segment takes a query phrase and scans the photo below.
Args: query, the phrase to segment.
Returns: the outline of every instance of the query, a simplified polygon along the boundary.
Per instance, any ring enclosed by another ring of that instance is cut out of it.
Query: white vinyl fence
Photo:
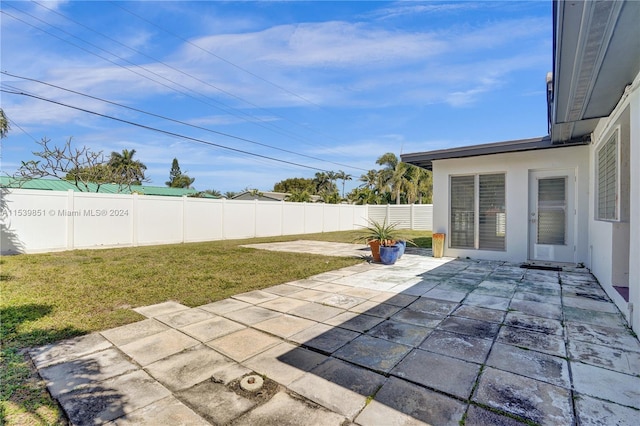
[[[413,204],[409,205],[368,205],[368,218],[381,223],[385,221],[390,224],[397,224],[398,229],[424,230],[431,231],[433,220],[433,204]]]
[[[1,253],[5,254],[43,252],[87,248],[150,245],[288,235],[353,230],[367,225],[367,218],[399,223],[399,227],[430,230],[432,206],[369,206],[230,200],[219,200],[183,197],[168,197],[131,194],[111,194],[12,189],[2,191]]]

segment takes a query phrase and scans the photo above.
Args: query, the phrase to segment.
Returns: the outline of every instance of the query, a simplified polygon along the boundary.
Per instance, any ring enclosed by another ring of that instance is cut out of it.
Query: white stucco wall
[[[630,126],[630,207],[630,248],[629,273],[630,295],[629,299],[631,311],[631,321],[632,327],[635,332],[640,334],[640,86],[638,83],[640,79],[640,74],[636,79],[635,90],[631,95],[629,100],[631,121]]]
[[[636,332],[640,332],[640,73],[623,96],[609,118],[601,119],[592,136],[593,143],[590,147],[590,162],[592,181],[592,190],[589,206],[589,243],[590,255],[587,264],[606,292],[614,301]],[[621,169],[627,169],[628,175],[620,177],[620,221],[611,222],[596,220],[595,201],[595,192],[596,178],[595,165],[598,150],[609,138],[614,131],[619,131],[622,151],[620,161]],[[613,286],[629,286],[629,302],[625,301]]]
[[[506,204],[507,226],[505,251],[496,251],[450,248],[448,240],[445,244],[445,256],[520,262],[529,260],[529,201],[528,197],[529,187],[529,171],[540,171],[558,169],[573,169],[576,177],[575,192],[575,215],[576,263],[586,262],[588,254],[588,244],[589,160],[589,146],[584,146],[549,149],[516,153],[500,154],[458,159],[437,160],[433,162],[434,198],[433,203],[434,207],[433,232],[442,232],[448,235],[449,217],[449,175],[488,173],[506,173]]]

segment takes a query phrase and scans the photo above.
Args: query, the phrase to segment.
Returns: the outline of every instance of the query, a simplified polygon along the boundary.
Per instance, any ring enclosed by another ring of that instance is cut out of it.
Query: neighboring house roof
[[[231,198],[237,200],[249,200],[272,201],[282,201],[290,194],[278,192],[267,192],[245,191],[239,194],[238,194]]]
[[[248,200],[271,201],[284,201],[290,195],[289,193],[275,192],[271,191],[261,192],[249,191],[245,191],[231,198],[237,200]],[[311,202],[321,202],[321,197],[317,195],[311,195]]]
[[[101,184],[97,193],[127,194],[136,193],[147,195],[172,196],[193,196],[199,193],[196,189],[177,188],[161,187],[142,185],[123,186],[115,184]],[[31,179],[27,180],[17,179],[6,176],[0,176],[0,186],[4,188],[16,188],[42,190],[65,191],[71,190],[75,192],[83,192],[72,183],[73,182],[57,179]],[[89,183],[89,192],[96,192],[97,184]],[[205,193],[202,197],[209,198],[218,198]]]
[[[432,170],[432,161],[437,160],[459,158],[473,157],[492,154],[518,152],[555,148],[566,146],[582,145],[588,143],[588,140],[576,141],[570,144],[565,144],[561,145],[553,144],[549,136],[542,137],[493,143],[492,143],[453,148],[401,155],[402,161],[411,164],[430,170]]]
[[[78,191],[78,189],[73,185],[63,180],[53,179],[29,179],[31,180],[16,179],[6,176],[0,176],[0,186],[4,188],[11,188],[32,189],[41,190],[64,191],[70,190]]]
[[[627,86],[632,84],[640,68],[640,1],[554,1],[553,8],[554,49],[553,54],[553,74],[550,113],[551,138],[554,143],[561,143],[586,136],[593,132],[599,119],[610,115],[622,96]]]

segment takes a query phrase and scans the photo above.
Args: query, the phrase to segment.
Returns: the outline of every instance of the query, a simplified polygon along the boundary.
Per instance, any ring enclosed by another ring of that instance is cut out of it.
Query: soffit
[[[640,69],[640,1],[556,1],[554,5],[554,76],[552,129],[551,133],[553,142],[560,143],[590,134],[597,124],[599,118],[608,116],[613,110],[624,92],[627,85],[631,84]]]

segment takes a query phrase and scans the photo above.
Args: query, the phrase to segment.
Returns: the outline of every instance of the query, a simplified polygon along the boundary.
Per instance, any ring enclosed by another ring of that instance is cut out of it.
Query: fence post
[[[139,232],[138,228],[139,206],[139,193],[133,193],[132,204],[132,213],[131,217],[132,221],[132,245],[136,248],[138,245],[138,232]]]
[[[258,216],[257,212],[258,208],[258,198],[254,199],[253,210],[254,217],[253,232],[253,238],[257,238],[258,224]]]
[[[410,229],[413,230],[415,226],[414,220],[415,216],[415,204],[410,204]]]
[[[181,241],[184,245],[186,238],[185,240],[186,228],[186,205],[187,199],[186,195],[184,195],[180,198],[182,198],[182,223],[181,232],[182,238],[181,236]]]
[[[74,204],[74,191],[68,188],[67,193],[67,212],[71,213],[66,215],[67,245],[67,249],[71,250],[74,248],[75,242],[74,243],[75,224],[74,217],[75,219]]]
[[[281,224],[280,231],[280,236],[286,235],[285,234],[285,222],[284,218],[285,214],[285,203],[284,198],[282,201],[281,199],[280,212],[280,220]]]
[[[370,216],[369,208],[369,204],[365,204],[365,218],[367,222],[368,222],[370,218],[369,214]]]
[[[221,230],[222,240],[225,240],[226,238],[225,222],[226,208],[227,199],[223,197],[222,202],[222,213],[220,218],[221,224]]]

